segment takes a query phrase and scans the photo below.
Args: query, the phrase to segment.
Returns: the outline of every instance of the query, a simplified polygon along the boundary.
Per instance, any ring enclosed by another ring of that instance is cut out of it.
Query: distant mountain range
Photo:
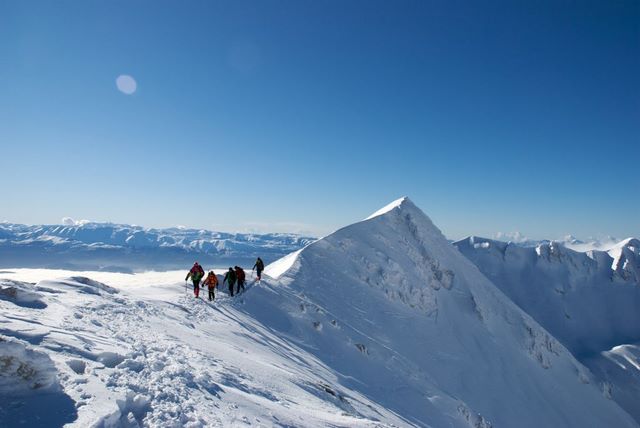
[[[267,263],[299,249],[316,239],[288,233],[254,234],[228,233],[182,228],[155,229],[129,225],[90,222],[71,225],[27,225],[7,223],[0,223],[0,268],[12,268],[29,267],[126,272],[183,268],[197,260],[206,267],[221,267],[231,264],[252,265],[256,257],[260,256]]]

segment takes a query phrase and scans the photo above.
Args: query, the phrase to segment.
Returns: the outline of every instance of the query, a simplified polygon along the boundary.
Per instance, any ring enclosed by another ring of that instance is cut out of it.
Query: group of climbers
[[[229,293],[233,298],[234,294],[234,286],[238,285],[235,294],[239,294],[241,290],[244,291],[245,287],[246,276],[244,270],[238,265],[233,268],[230,266],[224,277],[223,284],[226,282],[229,288]],[[193,284],[195,297],[199,298],[200,283],[205,274],[204,268],[196,261],[186,276],[185,281],[191,279]],[[214,289],[218,286],[218,280],[213,270],[209,272],[203,283],[206,285],[209,293],[208,296],[209,301],[213,301],[215,297]],[[263,261],[259,257],[251,270],[257,272],[256,282],[260,282],[264,265]]]

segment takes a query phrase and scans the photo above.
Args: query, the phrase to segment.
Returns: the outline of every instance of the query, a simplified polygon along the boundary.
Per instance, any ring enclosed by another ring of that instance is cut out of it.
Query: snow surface
[[[391,424],[402,425],[402,419],[363,396],[340,387],[335,376],[322,363],[241,312],[242,300],[232,302],[224,292],[219,292],[215,305],[193,297],[181,281],[157,286],[157,294],[152,298],[147,290],[118,290],[86,278],[77,277],[60,280],[44,280],[35,284],[10,282],[10,286],[39,293],[48,306],[42,309],[25,308],[3,300],[0,328],[0,362],[12,355],[15,366],[31,366],[50,382],[53,365],[63,393],[73,405],[71,414],[67,405],[59,411],[48,407],[22,426],[51,426],[46,419],[50,414],[56,421],[73,422],[71,426],[188,426],[381,426],[372,421],[381,418]],[[11,406],[0,411],[0,426],[6,426],[33,411],[29,400],[36,392],[25,397],[12,395],[15,389],[0,382],[0,395],[11,396]],[[17,345],[19,350],[6,353],[5,341]],[[8,381],[19,377],[12,368]],[[26,353],[41,356],[40,361]]]
[[[380,216],[389,212],[397,208],[399,209],[405,201],[409,200],[408,199],[407,197],[402,197],[392,202],[386,206],[375,212],[364,220],[368,220],[373,218]]]
[[[547,426],[637,427],[637,423],[609,396],[611,392],[558,341],[513,303],[452,245],[409,199],[403,198],[397,205],[367,220],[346,227],[305,247],[297,254],[267,267],[278,279],[267,276],[258,284],[251,279],[246,292],[232,300],[221,286],[214,304],[195,298],[183,281],[186,271],[115,276],[73,275],[61,278],[63,272],[10,270],[0,288],[13,290],[0,299],[0,355],[14,358],[1,375],[20,380],[19,366],[34,367],[49,389],[42,392],[27,380],[20,388],[26,393],[13,396],[10,387],[1,387],[0,427],[24,420],[23,426],[160,426],[333,426],[534,427]],[[64,403],[58,406],[36,406],[34,401]]]
[[[640,421],[640,406],[638,406],[638,397],[640,397],[640,343],[635,343],[616,346],[611,349],[585,359],[585,363],[598,378],[603,380],[607,394],[613,398],[638,421]]]
[[[471,237],[453,244],[470,260],[497,286],[519,306],[529,314],[559,340],[581,361],[593,370],[610,395],[640,422],[640,412],[637,405],[640,395],[640,378],[635,367],[629,366],[624,376],[605,367],[613,367],[611,363],[617,349],[640,342],[640,242],[636,239],[627,239],[609,247],[608,251],[597,251],[577,252],[555,242],[541,244],[534,248],[525,248],[507,243],[476,237]]]
[[[566,345],[577,356],[607,350],[617,344],[640,340],[640,253],[640,246],[637,240],[631,239],[623,241],[607,252],[601,251],[577,252],[555,242],[542,244],[535,248],[525,248],[507,243],[476,237],[471,237],[453,244],[519,306],[532,316]]]

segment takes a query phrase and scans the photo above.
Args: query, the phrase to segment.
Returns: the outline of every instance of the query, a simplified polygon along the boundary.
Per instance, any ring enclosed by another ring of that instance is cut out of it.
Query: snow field
[[[46,415],[55,425],[110,427],[221,426],[342,426],[525,427],[556,426],[632,427],[638,424],[612,398],[611,390],[569,352],[566,346],[511,300],[453,245],[409,199],[402,198],[361,222],[346,227],[267,267],[262,283],[249,282],[246,292],[232,299],[220,285],[214,304],[193,297],[190,286],[184,287],[185,271],[117,276],[105,274],[73,275],[46,281],[62,272],[12,271],[0,286],[0,339],[19,346],[18,360],[41,367],[41,373],[56,373],[52,393],[64,406],[45,406],[47,412],[32,404],[40,395],[39,389],[24,383],[26,393],[0,412],[0,423],[19,422],[24,426],[36,426]],[[608,360],[598,360],[612,381],[621,377],[612,367],[636,370],[637,350],[632,345],[611,350]],[[534,254],[553,267],[572,259],[561,249],[553,246]],[[473,246],[474,251],[505,250],[492,244]],[[625,395],[631,400],[636,392],[628,388]],[[6,374],[16,377],[17,369],[7,369]]]
[[[235,301],[219,290],[214,304],[194,298],[190,287],[185,294],[183,282],[174,282],[172,291],[164,289],[159,296],[168,300],[148,299],[149,290],[141,289],[143,298],[90,280],[77,278],[42,282],[35,285],[10,281],[11,286],[24,290],[40,290],[42,300],[48,302],[45,309],[16,307],[17,301],[2,300],[3,309],[11,309],[15,316],[1,316],[3,344],[10,343],[21,350],[16,361],[24,365],[33,359],[42,379],[59,379],[60,388],[74,404],[77,414],[71,425],[105,427],[118,426],[191,427],[214,426],[323,426],[330,424],[341,426],[387,426],[373,421],[379,414],[387,414],[389,420],[400,420],[382,409],[378,413],[363,405],[361,410],[374,416],[370,420],[331,388],[336,379],[320,363],[258,324],[244,317],[236,308],[243,305],[242,296]],[[7,354],[6,345],[2,347],[2,355]],[[25,355],[41,356],[29,359]],[[28,426],[38,426],[31,421]]]

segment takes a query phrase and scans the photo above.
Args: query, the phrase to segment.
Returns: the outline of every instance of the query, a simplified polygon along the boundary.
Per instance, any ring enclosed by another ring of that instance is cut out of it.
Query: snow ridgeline
[[[273,288],[290,297],[278,300],[268,312],[288,314],[280,321],[282,332],[291,337],[300,337],[306,349],[349,377],[345,381],[352,389],[367,385],[366,390],[380,403],[420,425],[445,426],[467,411],[497,426],[608,426],[612,423],[634,426],[634,422],[613,402],[608,399],[602,385],[552,336],[518,308],[449,243],[428,218],[405,197],[389,205],[364,221],[347,227],[310,245],[287,260],[288,271],[280,262],[275,273],[269,265],[266,272],[281,275]],[[354,347],[367,356],[367,364],[354,364],[351,359],[336,356],[349,354]],[[266,295],[255,302],[267,300],[267,290],[256,290]],[[260,319],[260,309],[256,306],[253,316]]]
[[[315,238],[283,233],[259,234],[238,234],[181,228],[152,229],[136,226],[89,222],[70,225],[48,225],[30,226],[0,222],[0,267],[20,268],[18,267],[108,271],[115,272],[135,272],[149,270],[166,270],[180,268],[196,259],[208,265],[224,266],[230,261],[247,264],[259,256],[268,262],[279,258],[308,244]]]
[[[498,287],[518,305],[565,345],[577,358],[594,372],[611,397],[640,423],[640,408],[637,404],[640,396],[640,242],[636,239],[626,239],[602,251],[579,252],[553,242],[541,244],[532,248],[476,237],[471,237],[453,244]],[[620,349],[625,349],[624,356],[620,354]]]
[[[552,336],[514,304],[453,247],[422,212],[405,197],[366,220],[344,228],[267,268],[268,277],[234,301],[221,292],[213,305],[194,299],[182,283],[115,289],[81,277],[30,284],[4,281],[2,288],[16,288],[0,300],[0,334],[29,350],[48,355],[57,370],[60,396],[73,403],[74,412],[58,414],[59,420],[78,426],[422,426],[478,427],[503,426],[638,426],[608,395],[609,391]],[[27,413],[38,415],[38,407],[28,407],[17,397],[4,418]]]

